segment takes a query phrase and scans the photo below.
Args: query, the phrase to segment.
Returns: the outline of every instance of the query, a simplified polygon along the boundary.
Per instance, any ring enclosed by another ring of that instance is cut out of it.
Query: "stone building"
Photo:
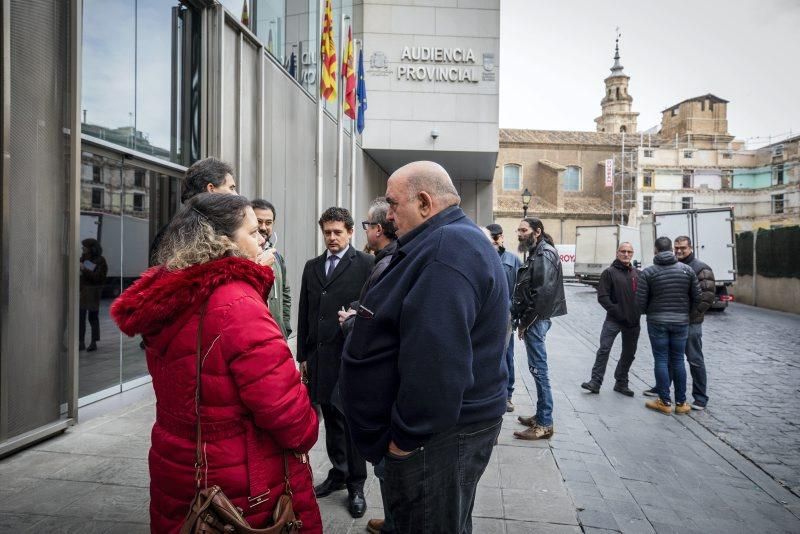
[[[637,113],[631,110],[632,98],[627,90],[630,77],[623,72],[617,42],[611,75],[605,79],[605,95],[601,102],[602,114],[596,119],[597,131],[570,131],[501,129],[498,155],[493,188],[494,197],[493,208],[495,220],[507,231],[516,227],[523,212],[521,195],[526,188],[533,196],[527,213],[542,219],[546,229],[558,244],[575,244],[576,226],[612,224],[613,188],[605,185],[605,161],[621,151],[624,139],[638,143],[641,136],[631,134],[637,131]]]

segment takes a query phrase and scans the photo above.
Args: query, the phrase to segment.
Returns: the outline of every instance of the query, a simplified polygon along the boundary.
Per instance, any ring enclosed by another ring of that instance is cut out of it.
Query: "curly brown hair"
[[[158,262],[170,270],[176,270],[211,261],[227,256],[239,256],[240,252],[234,241],[234,234],[244,220],[246,208],[251,207],[250,201],[243,196],[208,193],[202,193],[187,201],[170,224],[158,250],[156,257]]]

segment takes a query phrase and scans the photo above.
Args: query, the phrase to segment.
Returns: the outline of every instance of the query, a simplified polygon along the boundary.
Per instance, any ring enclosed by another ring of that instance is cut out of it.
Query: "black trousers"
[[[502,425],[502,417],[491,420],[457,426],[450,430],[435,435],[423,446],[404,457],[396,457],[387,453],[385,457],[385,479],[383,488],[397,534],[472,534],[472,515],[478,483],[488,465],[494,445]]]
[[[622,333],[622,349],[620,358],[616,367],[614,375],[617,385],[628,386],[628,374],[635,357],[640,330],[640,326],[630,327],[624,326],[614,321],[606,320],[603,325],[600,338],[600,344],[592,371],[591,381],[599,385],[602,384],[612,346],[618,334]]]
[[[99,311],[95,310],[79,309],[79,341],[82,346],[85,342],[86,324],[87,315],[88,315],[88,319],[91,329],[91,338],[90,342],[95,342],[100,340]]]
[[[328,456],[332,465],[327,478],[337,482],[345,482],[349,491],[358,490],[362,492],[367,475],[366,462],[354,445],[350,435],[344,415],[332,404],[321,404],[320,407],[323,415],[326,437],[326,447]]]

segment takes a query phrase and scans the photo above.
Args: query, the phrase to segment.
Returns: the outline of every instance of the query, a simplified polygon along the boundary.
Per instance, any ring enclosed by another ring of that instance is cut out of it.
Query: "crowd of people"
[[[276,206],[265,199],[249,200],[237,194],[233,168],[210,157],[191,166],[184,177],[181,211],[157,235],[151,250],[151,268],[113,303],[111,315],[126,335],[142,335],[157,402],[149,459],[151,528],[155,532],[180,532],[197,491],[218,485],[253,528],[275,525],[277,496],[288,493],[302,532],[321,532],[323,523],[316,500],[346,489],[348,512],[362,518],[368,509],[363,490],[369,461],[380,483],[384,517],[370,519],[367,528],[372,533],[471,532],[476,489],[500,434],[503,414],[514,410],[514,337],[523,340],[537,393],[536,414],[518,419],[526,428],[513,434],[517,439],[535,440],[553,437],[553,399],[549,380],[546,338],[553,318],[567,313],[560,256],[539,218],[522,218],[517,229],[520,256],[507,249],[501,226],[476,227],[460,207],[460,197],[445,169],[433,162],[412,162],[391,174],[384,197],[375,198],[361,224],[369,252],[356,250],[351,243],[356,224],[349,210],[333,206],[320,215],[318,223],[326,251],[304,263],[298,300],[293,300],[285,259],[277,249]],[[645,313],[654,354],[656,386],[645,394],[657,395],[647,406],[668,414],[671,410],[670,384],[674,383],[676,413],[686,412],[684,353],[689,357],[697,408],[707,403],[701,324],[714,283],[710,269],[693,257],[690,240],[682,236],[673,244],[666,238],[657,239],[655,264],[640,273],[631,265],[632,245],[621,243],[615,260],[601,278],[597,301],[608,311],[591,380],[581,387],[598,394],[614,339],[622,332],[622,355],[616,369],[614,390],[631,397],[627,375],[636,351],[641,313]],[[314,487],[308,453],[318,438],[319,416],[324,421],[326,450],[331,466],[325,479]],[[289,349],[292,303],[298,307],[296,354]],[[92,266],[100,264],[89,243],[85,253]]]

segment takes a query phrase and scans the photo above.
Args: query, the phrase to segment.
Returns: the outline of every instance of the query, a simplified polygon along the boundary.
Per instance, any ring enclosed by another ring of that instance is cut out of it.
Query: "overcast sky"
[[[500,127],[514,128],[596,131],[593,119],[601,114],[600,101],[604,93],[604,79],[613,63],[615,28],[619,25],[622,36],[620,43],[621,62],[630,78],[629,92],[633,99],[633,110],[639,112],[638,125],[640,131],[659,124],[662,110],[690,97],[711,93],[730,101],[728,108],[729,132],[753,146],[766,144],[768,136],[800,132],[800,0],[669,0],[653,1],[631,0],[501,0],[500,81]]]

